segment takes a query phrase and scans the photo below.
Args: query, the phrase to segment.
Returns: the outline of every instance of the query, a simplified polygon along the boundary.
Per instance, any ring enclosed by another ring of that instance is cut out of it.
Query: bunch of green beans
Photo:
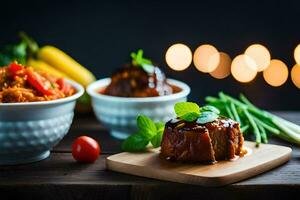
[[[206,102],[210,105],[217,107],[221,112],[221,114],[234,120],[240,123],[241,130],[245,135],[250,134],[254,134],[257,147],[261,143],[268,143],[268,133],[292,143],[300,145],[300,126],[277,116],[269,112],[260,109],[255,106],[242,94],[239,96],[239,100],[221,92],[220,91],[218,97],[213,97],[209,96],[205,98]]]

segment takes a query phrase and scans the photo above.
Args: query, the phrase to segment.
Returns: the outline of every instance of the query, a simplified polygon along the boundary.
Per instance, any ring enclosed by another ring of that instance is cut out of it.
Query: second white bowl
[[[98,120],[108,128],[111,130],[111,134],[115,137],[119,139],[124,139],[137,131],[136,123],[136,119],[137,115],[142,114],[147,116],[151,118],[152,120],[165,122],[170,119],[175,117],[174,109],[173,108],[175,103],[180,102],[186,101],[187,97],[190,92],[190,87],[186,84],[180,81],[170,79],[166,80],[171,84],[183,89],[179,92],[174,94],[164,96],[154,97],[136,98],[128,97],[119,97],[106,95],[99,93],[100,90],[108,86],[111,80],[110,78],[106,78],[95,82],[91,84],[87,87],[87,92],[92,98],[92,103],[93,109]]]

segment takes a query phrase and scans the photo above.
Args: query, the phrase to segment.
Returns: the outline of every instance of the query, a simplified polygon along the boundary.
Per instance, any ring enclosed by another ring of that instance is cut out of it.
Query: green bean
[[[260,146],[259,145],[261,142],[261,137],[260,132],[255,122],[254,121],[254,120],[249,113],[247,109],[244,109],[243,111],[247,118],[248,118],[249,122],[253,129],[255,135],[256,141],[256,146]]]
[[[268,143],[267,135],[265,130],[264,127],[263,127],[260,125],[258,125],[259,131],[260,129],[261,136],[263,143]]]
[[[275,128],[260,120],[254,116],[252,116],[254,119],[254,121],[265,129],[276,135],[279,135],[281,131],[279,129]]]
[[[245,131],[249,129],[249,125],[244,125],[246,126],[242,126],[240,129],[243,134],[245,133]]]
[[[235,120],[241,124],[239,125],[242,125],[241,120],[237,112],[235,105],[231,102],[230,105],[231,110]]]

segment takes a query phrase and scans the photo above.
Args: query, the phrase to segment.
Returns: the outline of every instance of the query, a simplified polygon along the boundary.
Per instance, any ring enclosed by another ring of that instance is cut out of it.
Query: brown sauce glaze
[[[223,118],[219,118],[212,122],[204,124],[199,124],[195,122],[188,122],[178,119],[174,119],[167,122],[161,146],[161,154],[165,157],[171,160],[189,162],[206,162],[213,163],[218,160],[231,160],[240,154],[243,143],[243,137],[240,131],[238,123],[230,119]]]

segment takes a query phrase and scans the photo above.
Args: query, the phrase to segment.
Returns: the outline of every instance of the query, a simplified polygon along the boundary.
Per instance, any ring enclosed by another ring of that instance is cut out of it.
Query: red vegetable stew
[[[48,101],[63,98],[73,95],[77,91],[62,78],[55,77],[45,72],[40,71],[36,71],[32,68],[23,66],[13,61],[9,66],[1,67],[0,70],[0,103],[10,103],[25,102]]]

